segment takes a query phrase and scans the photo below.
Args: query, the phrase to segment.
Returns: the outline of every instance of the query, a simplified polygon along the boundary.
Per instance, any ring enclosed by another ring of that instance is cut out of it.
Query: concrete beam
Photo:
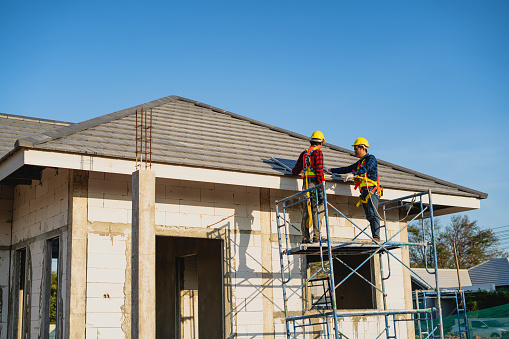
[[[202,168],[162,164],[153,164],[153,168],[160,178],[195,181],[223,184],[297,191],[302,189],[302,180],[289,176],[258,174]],[[21,158],[24,164],[39,166],[87,170],[109,173],[126,174],[130,175],[135,165],[134,161],[107,158],[96,156],[44,151],[31,149],[25,149]],[[433,193],[433,204],[460,208],[464,211],[480,208],[480,199],[471,197],[456,196]],[[353,189],[354,185],[327,181],[327,194],[358,197],[359,193]],[[383,200],[389,200],[412,194],[415,192],[385,188]],[[4,169],[5,165],[1,165],[0,174],[6,176],[17,167],[10,166],[8,171]]]

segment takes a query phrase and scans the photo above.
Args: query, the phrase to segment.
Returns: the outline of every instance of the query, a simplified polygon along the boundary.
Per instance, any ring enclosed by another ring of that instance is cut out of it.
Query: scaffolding
[[[387,303],[389,296],[386,287],[386,282],[390,277],[395,264],[409,270],[420,280],[425,281],[391,251],[404,247],[419,246],[430,253],[433,267],[437,267],[437,257],[434,230],[432,196],[430,190],[379,203],[379,207],[382,211],[380,227],[385,230],[385,241],[376,242],[366,230],[356,224],[341,211],[328,202],[324,183],[276,201],[276,212],[286,332],[286,338],[305,338],[308,333],[314,338],[349,338],[340,329],[338,319],[348,317],[383,317],[385,327],[375,338],[398,338],[397,324],[404,321],[412,323],[416,329],[416,338],[444,338],[444,334],[441,302],[442,298],[437,271],[428,267],[427,272],[434,275],[435,284],[426,291],[416,295],[417,307],[410,309],[389,309]],[[373,310],[347,310],[338,308],[336,292],[354,276],[370,284],[373,297]],[[320,236],[318,243],[298,245],[300,230],[290,221],[290,212],[309,203],[310,199],[314,199],[314,208]],[[331,239],[331,228],[329,224],[329,208],[349,222],[359,232],[350,241],[339,241]],[[393,240],[412,223],[417,221],[423,229],[427,227],[431,238],[418,243],[398,242]],[[398,217],[405,215],[399,222],[406,221],[405,225],[389,237],[387,214],[394,210]],[[361,274],[361,269],[370,263],[375,267],[374,257],[378,257],[379,269],[377,276],[371,279]],[[360,256],[361,263],[353,267],[344,261],[347,256]],[[299,270],[299,263],[304,261],[302,256],[315,258],[315,262]],[[343,278],[335,271],[335,266],[349,272]],[[301,311],[290,310],[290,306],[295,308],[299,303],[304,306]],[[434,301],[431,307],[430,299]],[[359,237],[365,235],[364,240]]]
[[[451,300],[454,308],[449,314],[443,315],[445,324],[447,318],[455,322],[457,329],[453,332],[460,338],[470,339],[467,317],[465,296],[464,291],[460,290],[445,289],[441,289],[440,294],[441,302]],[[436,305],[437,295],[434,290],[417,290],[412,293],[414,308],[418,309],[434,307]],[[419,339],[427,338],[426,336],[435,326],[434,320],[432,318],[418,314],[415,321],[416,331],[419,335]]]

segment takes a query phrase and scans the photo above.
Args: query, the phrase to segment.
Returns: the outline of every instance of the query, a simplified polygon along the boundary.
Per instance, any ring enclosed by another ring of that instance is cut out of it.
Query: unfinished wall
[[[31,185],[17,185],[14,190],[13,215],[13,245],[67,225],[68,219],[68,170],[44,169],[42,173],[41,181],[34,180]]]
[[[283,304],[274,202],[295,192],[253,188],[237,186],[163,179],[156,179],[156,234],[178,237],[190,237],[220,239],[224,240],[224,263],[225,335],[273,336],[283,337],[285,332]],[[89,232],[106,237],[119,231],[130,242],[128,228],[131,217],[131,176],[91,173],[89,184]],[[389,296],[388,308],[409,308],[409,280],[399,265],[393,265],[391,276],[386,285]],[[382,318],[371,317],[342,320],[345,335],[361,338],[371,338],[374,333],[380,333],[384,326]],[[364,228],[368,225],[361,207],[356,208],[357,197],[328,196],[328,200],[356,224]],[[350,239],[360,233],[349,221],[330,210],[331,236],[337,240]],[[288,289],[288,294],[298,291],[289,304],[290,314],[301,314],[303,306],[302,295],[298,288],[300,282],[297,278],[295,284]],[[298,258],[290,269],[294,277],[299,277],[306,268],[304,259]],[[130,303],[127,299],[123,307],[120,302],[115,306],[115,313],[121,308],[124,321],[116,320],[117,328],[122,328],[130,316],[124,307]],[[394,213],[389,215],[392,221],[388,225],[389,238],[399,230],[398,216]],[[289,220],[300,229],[301,211],[298,207],[289,212]],[[407,249],[392,251],[396,256],[408,263]],[[296,245],[300,243],[301,237],[297,231],[292,231],[291,241]],[[110,284],[106,281],[99,281],[95,287],[110,290]],[[129,283],[129,264],[126,265],[124,295]],[[396,241],[406,241],[406,231],[392,239]],[[401,322],[399,331],[406,334],[406,325]],[[93,244],[89,242],[88,253],[94,253]],[[119,239],[111,238],[112,245]],[[262,228],[265,213],[267,221]],[[367,236],[361,235],[358,239],[367,239]],[[125,337],[129,337],[128,331],[123,331]],[[129,248],[125,258],[129,260]],[[386,233],[382,229],[382,240]]]
[[[262,284],[261,267],[260,196],[259,189],[243,187],[158,179],[156,185],[156,222],[158,234],[166,235],[208,238],[225,240],[225,270],[227,274],[225,281],[225,293],[228,297],[226,301],[227,333],[263,333],[263,306],[260,288]],[[129,176],[90,173],[89,186],[89,206],[88,217],[93,229],[98,224],[115,224],[118,229],[131,218],[131,185]]]
[[[123,311],[128,311],[125,307],[125,294],[126,272],[128,262],[126,257],[127,251],[127,241],[128,239],[126,235],[101,235],[93,233],[88,233],[87,260],[87,279],[86,314],[86,338],[124,338],[125,334],[122,328],[122,325],[126,317],[130,315],[130,310],[126,313]]]
[[[11,229],[13,198],[13,188],[9,186],[0,185],[0,339],[6,339],[7,337],[9,288],[10,268],[10,253]]]
[[[33,180],[31,185],[17,185],[13,191],[12,236],[13,256],[16,249],[27,248],[27,276],[29,277],[27,291],[31,291],[27,296],[27,301],[24,332],[33,337],[42,336],[44,316],[48,311],[44,305],[49,296],[45,295],[45,280],[48,263],[46,259],[47,243],[48,239],[56,237],[62,239],[66,237],[66,229],[68,221],[68,170],[44,169],[41,175],[41,181]],[[57,301],[61,311],[59,321],[62,329],[65,310],[65,289],[62,289]],[[66,276],[66,268],[60,267],[60,283],[65,282]],[[65,252],[61,255],[60,261],[65,261]],[[11,257],[11,267],[15,263]],[[61,245],[64,250],[65,245]]]

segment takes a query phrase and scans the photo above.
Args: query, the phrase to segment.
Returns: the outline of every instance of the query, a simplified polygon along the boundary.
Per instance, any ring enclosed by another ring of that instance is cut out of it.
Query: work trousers
[[[372,237],[380,239],[380,224],[378,214],[377,212],[380,198],[379,194],[375,192],[371,195],[370,199],[368,199],[367,203],[362,203],[366,218],[369,221],[372,234]],[[370,189],[364,188],[361,189],[361,194],[360,199],[365,200],[369,193],[369,192],[373,187],[368,188]]]
[[[319,232],[318,222],[316,208],[316,196],[314,193],[317,191],[310,191],[310,196],[312,216],[313,238],[314,241],[318,241],[319,237],[320,237]],[[302,236],[302,242],[308,242],[311,240],[310,235],[310,231],[308,227],[307,228],[309,216],[307,202],[302,205],[303,210],[301,226]],[[319,211],[323,211],[324,207],[323,191],[319,188],[318,203],[319,207]],[[320,185],[316,179],[308,179],[308,188],[311,188],[315,186]],[[324,226],[323,221],[323,213],[320,218],[320,223],[322,228]],[[305,187],[305,181],[304,183],[304,189]]]

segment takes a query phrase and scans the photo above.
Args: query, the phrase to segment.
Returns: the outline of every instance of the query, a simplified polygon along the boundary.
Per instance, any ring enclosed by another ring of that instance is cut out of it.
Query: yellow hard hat
[[[365,138],[361,137],[357,138],[352,146],[364,145],[367,148],[369,148],[369,144],[367,140]]]
[[[319,138],[319,140],[324,142],[324,136],[322,132],[320,131],[315,131],[311,136],[310,138],[311,140],[314,139],[318,140]]]

